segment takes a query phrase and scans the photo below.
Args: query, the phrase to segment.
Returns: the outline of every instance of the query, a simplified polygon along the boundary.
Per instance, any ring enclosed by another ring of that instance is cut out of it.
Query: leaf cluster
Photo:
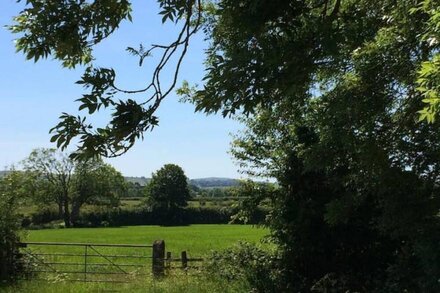
[[[19,15],[14,18],[14,24],[8,27],[14,33],[19,34],[16,44],[17,51],[21,51],[25,54],[27,59],[32,59],[36,62],[41,58],[46,58],[51,55],[60,60],[65,67],[73,68],[78,64],[86,64],[92,61],[92,47],[106,38],[118,28],[122,20],[126,19],[131,20],[131,6],[128,0],[97,0],[93,1],[79,0],[48,1],[44,0],[25,0],[26,8]]]

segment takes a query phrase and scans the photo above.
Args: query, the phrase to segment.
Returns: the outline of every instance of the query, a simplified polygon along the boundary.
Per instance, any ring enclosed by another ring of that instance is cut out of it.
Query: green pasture
[[[184,250],[190,255],[195,257],[204,255],[213,250],[220,250],[229,247],[239,241],[246,241],[254,243],[259,243],[262,238],[269,232],[263,228],[247,225],[191,225],[187,226],[176,226],[172,227],[154,226],[136,226],[112,228],[82,228],[60,229],[32,230],[27,232],[25,237],[27,241],[46,242],[69,242],[92,243],[133,244],[151,245],[155,240],[164,240],[166,245],[166,250],[172,252],[179,253]],[[49,247],[53,251],[55,247]]]

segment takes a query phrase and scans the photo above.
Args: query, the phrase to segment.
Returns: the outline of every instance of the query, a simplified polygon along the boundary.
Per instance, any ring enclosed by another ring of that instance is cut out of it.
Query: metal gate
[[[160,258],[164,258],[164,252],[160,251],[154,251],[155,245],[106,244],[88,243],[65,243],[43,242],[24,242],[19,244],[21,253],[26,256],[30,273],[29,277],[33,279],[39,279],[61,281],[102,282],[111,282],[118,283],[131,281],[140,276],[153,275],[155,262],[153,259],[155,255]]]

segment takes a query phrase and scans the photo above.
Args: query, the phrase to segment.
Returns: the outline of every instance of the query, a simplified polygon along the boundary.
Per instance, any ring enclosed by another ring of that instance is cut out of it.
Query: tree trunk
[[[72,209],[71,213],[70,218],[72,224],[75,225],[78,219],[80,211],[80,207],[83,205],[80,202],[76,201],[75,200],[72,204]]]
[[[59,200],[57,204],[58,204],[58,216],[60,219],[63,218],[63,213],[64,215],[63,208],[63,204],[61,200]]]
[[[64,212],[64,219],[65,225],[67,228],[71,227],[71,217],[69,209],[69,202],[67,194],[65,194],[63,202]]]

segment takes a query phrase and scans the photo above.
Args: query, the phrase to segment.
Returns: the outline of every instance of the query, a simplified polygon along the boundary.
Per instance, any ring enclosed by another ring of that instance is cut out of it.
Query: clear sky
[[[13,40],[15,36],[5,29],[4,25],[11,24],[13,16],[18,14],[25,4],[10,0],[1,0],[0,15],[0,170],[25,158],[34,147],[54,147],[49,141],[49,129],[57,124],[58,116],[63,112],[75,114],[79,105],[74,100],[81,97],[84,92],[80,86],[75,84],[83,72],[82,67],[72,70],[64,69],[58,61],[46,60],[35,63],[26,60],[22,54],[15,52]],[[173,94],[161,105],[159,113],[159,127],[155,128],[152,133],[146,133],[144,141],[140,141],[124,156],[107,161],[127,176],[148,176],[164,164],[173,163],[181,165],[189,178],[212,177],[240,177],[236,166],[228,153],[231,139],[230,133],[234,133],[240,129],[238,122],[218,116],[195,113],[192,105],[179,103],[177,95]],[[127,46],[137,47],[141,43],[148,45],[153,43],[166,44],[176,36],[177,28],[172,25],[163,26],[157,12],[157,5],[155,0],[133,0],[133,23],[124,22],[116,33],[97,47],[95,51],[97,66],[112,67],[122,74],[117,79],[117,84],[128,89],[142,87],[150,77],[148,70],[154,65],[154,59],[146,60],[146,68],[138,68],[136,59],[124,52]],[[200,82],[203,72],[204,49],[207,45],[203,40],[203,35],[193,39],[181,70],[178,85],[185,79],[193,83]],[[108,118],[104,113],[95,117],[93,121],[99,124]]]

